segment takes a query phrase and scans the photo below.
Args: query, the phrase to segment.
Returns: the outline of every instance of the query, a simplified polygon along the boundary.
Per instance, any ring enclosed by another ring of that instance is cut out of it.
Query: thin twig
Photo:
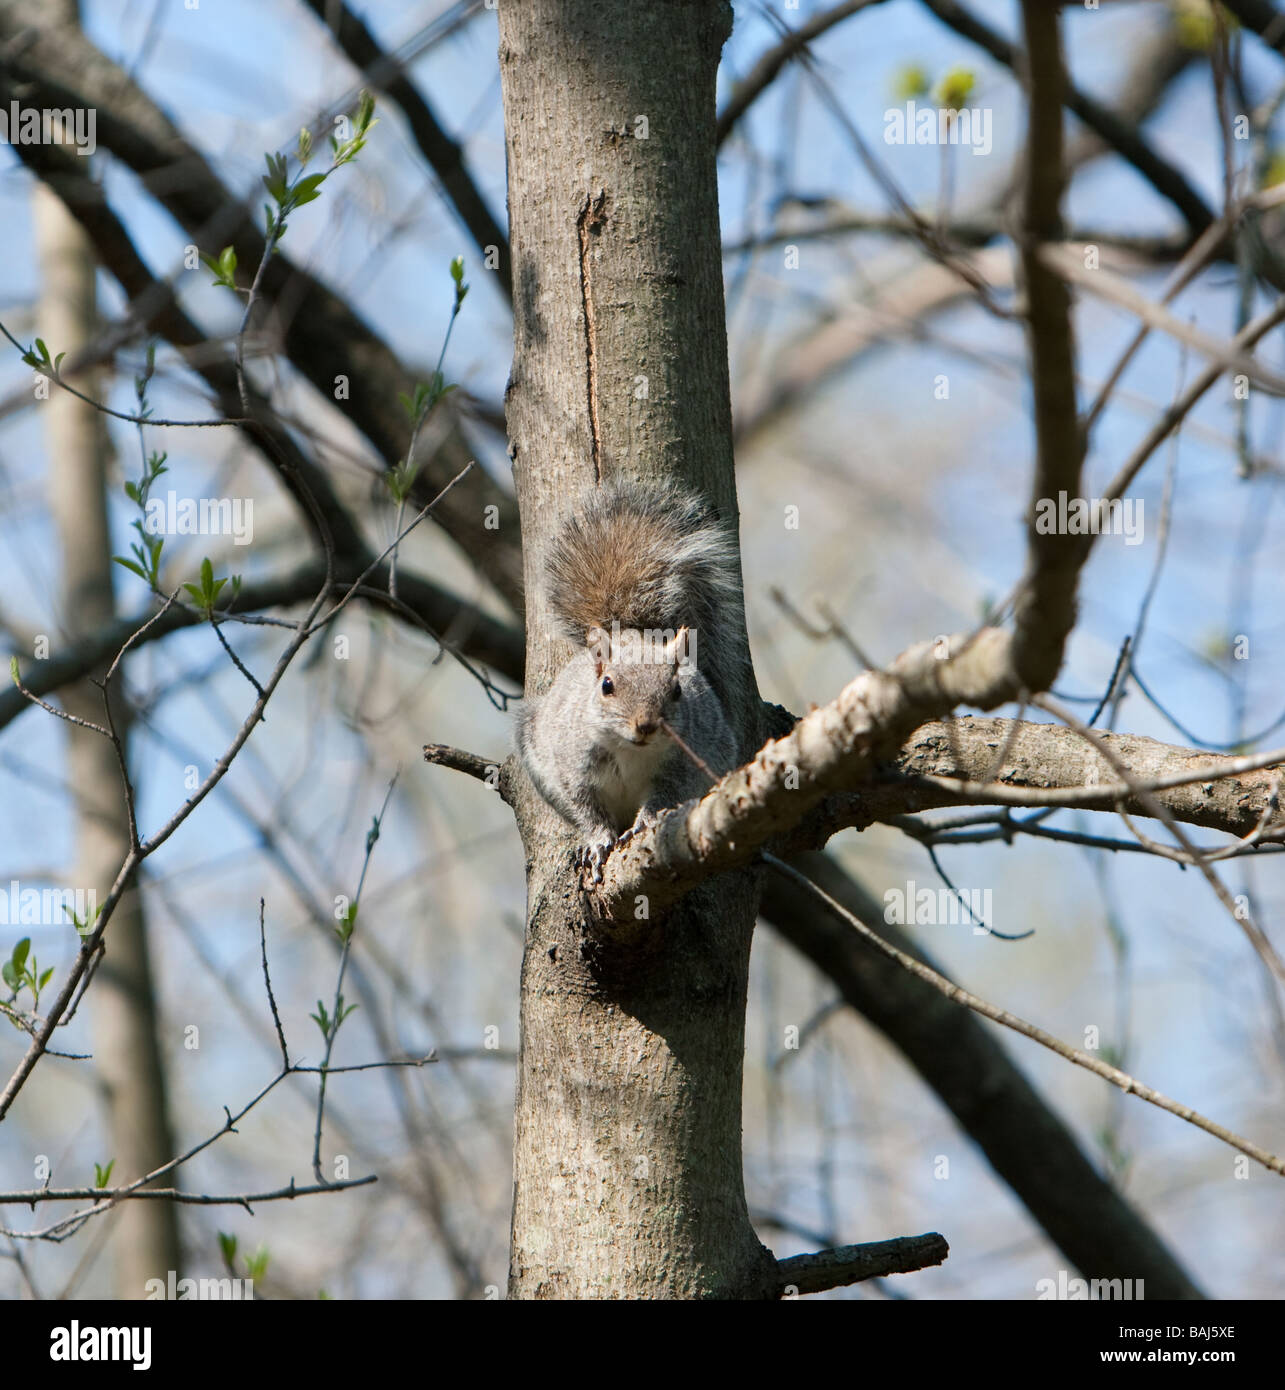
[[[1086,740],[1125,782],[1132,797],[1141,802],[1148,813],[1160,819],[1208,882],[1221,903],[1247,937],[1265,965],[1281,984],[1285,984],[1285,965],[1262,930],[1238,905],[1228,890],[1197,850],[1178,821],[1164,804],[1136,778],[1102,736],[1088,728],[1071,713],[1047,697],[1039,697],[1034,703],[1066,724]]]
[[[940,1234],[934,1233],[843,1247],[791,1257],[778,1261],[783,1294],[810,1294],[892,1274],[912,1272],[942,1264],[948,1256],[950,1246]]]
[[[262,967],[266,991],[273,1021],[282,1057],[283,1067],[289,1069],[291,1065],[286,1041],[271,983],[266,951],[265,906],[265,899],[260,896],[259,907],[259,920]]]
[[[763,853],[764,861],[818,899],[835,915],[859,933],[874,948],[953,1001],[1028,1038],[1123,1089],[1201,1129],[1242,1152],[1274,1173],[1285,1175],[1285,1160],[1140,1082],[1133,1077],[1087,1053],[1069,1046],[1044,1030],[960,988],[934,970],[881,938],[805,875],[769,853]]]
[[[312,1162],[314,1173],[319,1183],[327,1182],[321,1170],[321,1150],[327,1077],[331,1070],[330,1061],[338,1031],[344,1019],[343,998],[343,984],[351,952],[357,914],[374,847],[378,840],[383,817],[398,779],[399,772],[395,772],[389,783],[383,802],[367,835],[364,859],[357,887],[345,921],[346,930],[344,934],[329,1024],[325,1032],[325,1050],[322,1063],[318,1070],[320,1074]]]

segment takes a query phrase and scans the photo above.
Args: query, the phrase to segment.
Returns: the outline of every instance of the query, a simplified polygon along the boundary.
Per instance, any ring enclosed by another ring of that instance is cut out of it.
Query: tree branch
[[[1255,1160],[1270,1171],[1285,1176],[1285,1160],[1188,1107],[1147,1086],[1125,1072],[1084,1051],[1072,1047],[1037,1026],[964,990],[909,954],[888,943],[796,869],[771,855],[766,856],[772,867],[817,897],[837,916],[855,929],[865,942],[950,999],[1031,1040],[1122,1089],[1194,1125]]]
[[[264,261],[265,240],[251,216],[252,201],[235,198],[165,113],[77,28],[51,24],[38,0],[4,0],[0,5],[0,44],[4,45],[3,76],[24,86],[24,101],[49,108],[83,107],[97,110],[97,141],[128,166],[198,246],[209,244],[212,229],[235,248],[240,264],[257,266]],[[264,291],[278,309],[284,351],[327,403],[334,404],[336,383],[343,377],[351,387],[345,410],[390,468],[402,457],[406,444],[405,416],[397,396],[415,391],[414,377],[370,326],[341,298],[280,251],[265,264]],[[514,502],[480,469],[475,469],[465,486],[453,492],[439,520],[505,598],[520,607],[521,562]],[[467,463],[471,451],[456,426],[426,461],[413,493],[417,503],[425,502]],[[488,506],[503,519],[498,531],[483,529]]]
[[[1268,0],[1221,0],[1226,9],[1248,29],[1257,34],[1268,47],[1285,56],[1285,15]]]
[[[373,605],[415,615],[434,633],[450,633],[449,643],[520,685],[524,656],[522,632],[482,612],[425,577],[404,572],[399,577],[400,598],[395,604],[379,586],[386,583],[386,566],[378,566],[356,596]],[[43,696],[88,675],[112,656],[141,627],[152,619],[147,613],[122,618],[43,660],[23,664],[23,681],[33,695]],[[236,601],[236,614],[240,616],[311,600],[325,581],[325,564],[318,558],[279,578],[243,586]],[[138,646],[205,621],[200,611],[175,604],[139,637]],[[355,577],[367,567],[360,559],[338,562],[326,596],[342,597]],[[0,729],[29,707],[22,693],[11,687],[0,690]]]
[[[812,16],[808,21],[765,52],[747,75],[735,88],[717,120],[715,142],[720,148],[745,112],[768,88],[785,65],[803,51],[807,44],[846,18],[885,0],[843,0],[843,2]],[[309,3],[324,3],[324,0],[309,0]]]
[[[1060,670],[1065,644],[1075,623],[1077,582],[1084,555],[1078,535],[1039,533],[1035,525],[1041,499],[1079,496],[1084,443],[1078,420],[1069,291],[1063,279],[1045,265],[1040,256],[1041,244],[1062,240],[1060,205],[1064,188],[1062,106],[1066,81],[1062,63],[1058,11],[1041,0],[1021,0],[1027,54],[1024,74],[1030,110],[1019,247],[1033,384],[1036,455],[1027,530],[1027,568],[1016,606],[1011,666],[1021,688],[1031,692],[1047,690]]]
[[[442,744],[425,744],[422,750],[425,761],[461,772],[486,784],[491,773],[499,767],[500,763],[465,750]]]
[[[835,701],[803,717],[789,734],[766,744],[751,762],[722,779],[701,801],[671,811],[608,857],[596,903],[606,918],[628,913],[637,894],[645,894],[654,915],[712,874],[748,864],[775,835],[792,850],[821,845],[835,830],[937,805],[1036,803],[1110,810],[1118,802],[1142,815],[1150,814],[1095,750],[1087,749],[1072,731],[1024,723],[995,782],[976,780],[990,776],[995,754],[1011,736],[1010,721],[962,720],[946,725],[925,720],[902,750],[887,743],[905,721],[934,702],[985,705],[998,692],[994,672],[1007,670],[1008,637],[997,629],[985,629],[971,645],[953,639],[954,660],[936,660],[932,643],[910,649],[887,671],[858,675]],[[1105,735],[1149,790],[1156,790],[1177,819],[1243,836],[1254,831],[1272,794],[1272,778],[1264,770],[1285,758],[1282,749],[1240,759],[1221,758],[1128,735]],[[892,761],[918,779],[914,784],[888,785],[886,765]],[[973,775],[959,779],[961,761]]]
[[[1024,1075],[997,1034],[968,1009],[952,1001],[884,955],[869,949],[849,926],[821,904],[798,892],[793,882],[776,873],[765,875],[762,916],[838,988],[844,1001],[880,1031],[904,1055],[1040,1226],[1083,1276],[1143,1278],[1155,1298],[1199,1299],[1201,1292],[1144,1218],[1086,1156],[1075,1135]],[[901,927],[885,922],[884,906],[827,854],[812,853],[791,861],[830,896],[895,947],[937,970],[937,963]]]
[[[911,1272],[942,1264],[950,1253],[948,1243],[939,1233],[927,1234],[848,1246],[778,1260],[783,1295],[815,1293],[887,1275]]]
[[[499,226],[464,165],[461,147],[441,128],[432,109],[396,59],[383,52],[361,19],[341,0],[305,0],[335,38],[339,46],[368,83],[381,90],[401,108],[420,151],[437,176],[446,195],[485,258],[493,247],[497,257],[496,274],[505,297],[512,300],[512,279],[510,249],[507,236]]]
[[[850,367],[855,359],[897,333],[915,334],[918,321],[955,303],[962,293],[959,282],[935,264],[921,264],[908,273],[866,273],[854,295],[856,305],[816,326],[775,365],[770,385],[738,400],[735,425],[737,441],[749,440],[784,412],[794,408],[835,373]],[[1154,110],[1171,83],[1190,63],[1194,55],[1175,41],[1167,23],[1139,39],[1112,108],[1116,121],[1128,127],[1137,126]],[[995,289],[1011,280],[1012,264],[1006,248],[990,247],[975,252],[975,267]],[[1067,167],[1076,169],[1110,151],[1111,146],[1089,131],[1072,140],[1066,152]],[[981,200],[980,215],[1004,219],[1019,181],[1007,177]],[[1226,236],[1219,238],[1219,249],[1226,245]]]
[[[1138,131],[1110,110],[1069,83],[1064,90],[1065,104],[1078,118],[1140,173],[1157,191],[1177,208],[1194,234],[1200,234],[1214,219],[1214,214],[1194,187],[1179,169],[1156,153]],[[997,61],[1016,72],[1020,64],[1020,52],[1009,40],[953,0],[922,0],[923,4],[943,23],[986,51]],[[1048,5],[1040,7],[1055,16],[1058,6]]]
[[[1056,725],[972,716],[926,723],[901,747],[891,765],[868,788],[831,797],[789,837],[800,849],[817,847],[842,828],[858,828],[931,809],[972,805],[1046,807],[1153,814],[1103,757],[1083,744],[1073,730]],[[1101,738],[1178,821],[1244,838],[1254,833],[1270,808],[1275,778],[1270,770],[1281,750],[1235,759],[1167,744],[1138,735],[1103,732]],[[994,771],[995,752],[1009,744],[1002,770]],[[1278,815],[1270,824],[1278,836],[1285,828],[1285,821]]]

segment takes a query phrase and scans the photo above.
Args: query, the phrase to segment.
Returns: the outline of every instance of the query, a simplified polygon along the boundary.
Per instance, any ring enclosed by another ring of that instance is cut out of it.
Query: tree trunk
[[[543,690],[569,651],[551,632],[541,570],[551,534],[579,494],[608,476],[677,477],[707,496],[725,518],[736,520],[715,160],[714,77],[732,16],[726,3],[524,0],[501,7],[500,38],[514,279],[515,355],[505,403],[525,541],[528,694]],[[522,981],[510,1296],[521,1298],[762,1298],[779,1293],[775,1264],[749,1224],[741,1167],[741,1098],[748,960],[758,887],[752,874],[728,875],[690,896],[663,921],[640,923],[627,942],[590,922],[572,868],[574,837],[519,776],[514,800],[527,854],[528,922]],[[728,712],[747,751],[761,735],[758,696],[747,666],[744,676],[726,677]]]
[[[132,1180],[174,1158],[142,906],[137,890],[129,890],[114,914],[106,938],[106,953],[88,995],[93,1017],[94,1060],[91,1065],[102,1084],[107,1105],[107,1159],[113,1159],[112,1185]],[[110,624],[114,619],[112,551],[106,504],[106,436],[101,415],[55,386],[42,407],[49,447],[51,504],[62,552],[61,626],[63,639],[73,642]],[[111,742],[92,730],[65,724],[68,746],[68,784],[73,788],[77,854],[74,884],[102,896],[114,880],[131,847],[119,764]],[[95,264],[89,239],[56,195],[41,185],[33,193],[43,290],[39,311],[40,330],[53,352],[67,351],[69,362],[92,337],[95,329]],[[179,1271],[179,1246],[175,1207],[165,1201],[126,1201],[113,1217],[113,1282],[117,1298],[145,1298],[147,1279]],[[66,687],[61,700],[66,711],[102,726],[104,718],[102,691],[88,679]],[[91,1155],[80,1154],[80,1172],[61,1175],[73,1186],[92,1180]],[[112,713],[127,748],[124,701],[115,700]]]

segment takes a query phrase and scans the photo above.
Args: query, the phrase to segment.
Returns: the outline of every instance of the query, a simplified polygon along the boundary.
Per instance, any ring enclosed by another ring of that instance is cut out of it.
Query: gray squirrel
[[[735,547],[729,534],[703,503],[675,484],[613,481],[587,493],[579,516],[570,517],[553,541],[546,567],[548,597],[558,628],[580,647],[543,696],[524,701],[517,716],[516,739],[521,761],[539,794],[584,836],[577,864],[591,869],[594,883],[602,882],[602,865],[617,840],[626,841],[655,820],[659,812],[704,794],[711,780],[666,731],[666,724],[717,778],[737,764],[737,742],[715,688],[696,666],[701,657],[721,685],[735,659],[740,607]]]

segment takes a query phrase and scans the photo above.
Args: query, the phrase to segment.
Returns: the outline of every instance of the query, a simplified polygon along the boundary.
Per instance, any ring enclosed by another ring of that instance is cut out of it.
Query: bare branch
[[[77,28],[52,23],[39,0],[10,0],[0,8],[0,42],[7,43],[5,69],[0,74],[0,100],[16,99],[16,84],[22,83],[24,101],[52,108],[83,107],[99,110],[98,142],[130,168],[198,245],[210,245],[212,226],[235,248],[240,265],[260,264],[266,240],[252,219],[258,196],[242,201],[227,190],[201,154],[155,102]],[[403,454],[405,422],[397,394],[414,392],[414,377],[370,326],[316,277],[279,251],[264,269],[263,289],[274,302],[288,301],[292,308],[281,324],[285,353],[325,401],[331,401],[338,378],[365,383],[349,400],[346,412],[390,468]],[[451,498],[445,528],[508,600],[517,603],[521,565],[515,524],[485,531],[479,521],[492,506],[503,519],[514,516],[514,501],[479,468]],[[25,145],[14,149],[25,162],[50,179],[62,197],[69,172],[81,191],[78,203],[103,203],[102,194],[85,188],[84,162],[60,147]],[[455,422],[421,474],[422,494],[435,491],[466,462],[471,453]],[[79,218],[81,205],[68,204]]]
[[[1079,1139],[1027,1078],[1007,1050],[1006,1039],[966,1007],[949,1001],[931,986],[868,946],[823,904],[800,893],[792,881],[771,873],[765,880],[762,913],[775,931],[840,990],[845,1001],[897,1047],[1073,1266],[1090,1276],[1101,1273],[1144,1280],[1153,1298],[1200,1298],[1201,1292],[1141,1214],[1083,1151]],[[941,968],[903,928],[885,921],[885,903],[870,893],[828,854],[810,853],[792,862],[882,937],[933,968]],[[832,1235],[798,1233],[817,1247],[839,1243]]]
[[[1221,903],[1248,938],[1267,967],[1280,983],[1285,983],[1285,965],[1260,927],[1238,907],[1232,896],[1178,824],[1172,813],[1145,787],[1140,783],[1099,734],[1081,723],[1074,715],[1046,697],[1041,697],[1035,703],[1060,719],[1096,749],[1128,787],[1133,798],[1164,823],[1209,884]],[[1279,775],[1273,779],[1266,815],[1277,803]],[[1254,835],[1260,838],[1266,825],[1265,817],[1255,828]],[[1285,760],[1285,750],[1280,750],[1271,766]]]
[[[844,0],[844,2],[813,15],[807,22],[789,33],[763,54],[750,72],[735,88],[717,120],[716,133],[716,146],[722,145],[744,113],[772,83],[785,65],[800,54],[808,43],[850,16],[884,0]]]
[[[1076,87],[1067,85],[1064,98],[1067,108],[1150,182],[1154,188],[1177,208],[1193,232],[1199,234],[1214,220],[1214,214],[1181,170],[1155,152],[1137,129]],[[954,0],[921,0],[924,5],[942,22],[982,48],[1000,63],[1015,71],[1019,66],[1020,54],[1012,43]],[[1043,6],[1053,15],[1057,6]]]
[[[469,653],[515,681],[521,678],[523,649],[521,630],[494,618],[425,577],[403,573],[399,577],[400,598],[395,605],[379,581],[386,577],[382,565],[369,575],[376,583],[360,586],[357,596],[368,602],[417,616],[431,633],[459,630],[459,638],[446,649]],[[39,696],[89,675],[133,636],[137,646],[206,620],[203,613],[177,604],[167,612],[125,617],[32,666],[25,679],[25,689]],[[310,561],[281,577],[243,586],[237,601],[241,614],[230,614],[226,607],[214,610],[221,616],[242,617],[257,610],[286,606],[309,600],[325,581],[324,566],[318,561]],[[336,565],[336,574],[328,595],[337,597],[369,563],[364,558],[346,559]],[[27,709],[27,696],[13,689],[0,691],[0,729]],[[230,595],[223,601],[229,606],[234,600]]]
[[[306,0],[367,84],[381,90],[402,110],[417,146],[441,183],[444,192],[485,258],[494,250],[497,276],[505,297],[512,299],[512,274],[509,242],[465,167],[462,149],[440,125],[430,104],[407,75],[401,61],[383,51],[359,16],[340,0]]]
[[[1060,204],[1064,188],[1062,99],[1066,82],[1062,63],[1058,11],[1039,0],[1023,0],[1022,10],[1026,49],[1026,80],[1030,110],[1019,249],[1024,284],[1033,387],[1036,457],[1027,532],[1027,567],[1015,608],[1012,668],[1022,688],[1033,692],[1046,690],[1058,675],[1067,638],[1074,626],[1076,585],[1084,554],[1077,535],[1039,533],[1036,512],[1042,499],[1079,496],[1085,442],[1079,430],[1069,292],[1063,280],[1044,265],[1040,255],[1041,245],[1062,239]]]
[[[949,1254],[948,1242],[936,1232],[848,1246],[778,1260],[783,1295],[815,1293],[887,1275],[912,1272],[942,1264]]]
[[[425,761],[455,770],[486,783],[499,765],[496,761],[487,759],[477,754],[447,745],[439,744],[427,744],[422,747]]]
[[[1193,327],[1135,289],[1124,279],[1103,268],[1086,269],[1083,253],[1085,248],[1069,243],[1056,244],[1048,243],[1039,248],[1039,257],[1049,269],[1065,280],[1072,281],[1102,299],[1135,314],[1149,329],[1162,331],[1177,341],[1196,350],[1221,372],[1234,371],[1242,373],[1258,386],[1275,395],[1285,394],[1285,377],[1265,366],[1252,356]]]
[[[798,870],[771,855],[763,855],[773,868],[822,901],[830,911],[853,927],[871,946],[955,1002],[962,1004],[994,1022],[1013,1030],[1110,1082],[1129,1094],[1133,1094],[1201,1129],[1249,1156],[1272,1172],[1285,1176],[1285,1160],[1205,1117],[1198,1112],[1141,1083],[1131,1076],[1087,1053],[1071,1047],[1040,1028],[964,990],[929,967],[885,941]]]
[[[265,911],[265,900],[261,897],[259,901],[259,918],[261,953],[261,958],[265,987],[278,1042],[281,1050],[283,1068],[289,1069],[291,1065],[283,1029],[271,983],[266,950]]]
[[[1050,724],[1022,723],[1018,737],[1011,740],[1009,720],[968,717],[922,725],[895,756],[895,771],[857,793],[832,795],[815,814],[800,823],[796,843],[811,847],[822,843],[840,828],[895,821],[901,815],[937,808],[970,805],[1049,807],[1110,811],[1119,806],[1142,815],[1151,815],[1113,771],[1110,764],[1069,729]],[[1136,735],[1104,732],[1102,739],[1157,798],[1181,822],[1245,838],[1258,828],[1269,805],[1275,778],[1268,770],[1285,757],[1285,749],[1230,760]],[[1009,751],[1002,781],[987,784],[983,776],[993,766],[994,750],[1008,743]],[[1285,830],[1285,823],[1275,820],[1275,834]]]

